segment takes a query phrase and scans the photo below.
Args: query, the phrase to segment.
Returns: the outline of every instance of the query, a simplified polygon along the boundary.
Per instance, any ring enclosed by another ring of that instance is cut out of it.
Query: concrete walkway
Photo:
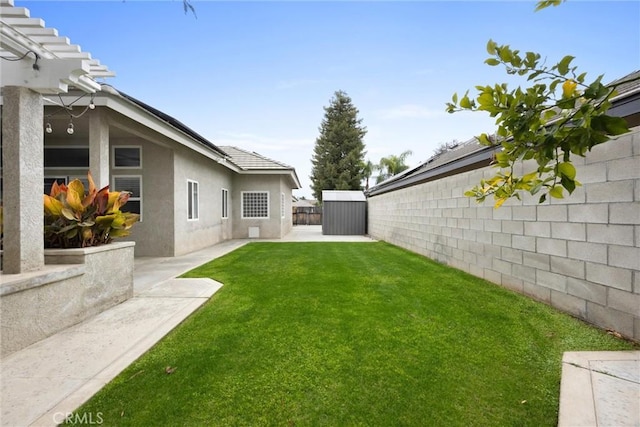
[[[0,426],[51,426],[60,423],[66,415],[76,409],[211,297],[222,285],[210,279],[175,279],[181,274],[195,267],[232,251],[246,244],[250,240],[232,240],[183,256],[167,258],[136,258],[135,265],[133,298],[94,317],[0,360]],[[566,353],[563,362],[559,423],[560,427],[577,426],[640,426],[640,351],[632,352],[592,352]],[[277,241],[342,241],[373,242],[371,238],[360,236],[322,236],[320,226],[296,226],[286,238]],[[98,414],[87,414],[86,422],[98,423]]]
[[[558,427],[589,426],[631,426],[640,427],[640,351],[605,352],[566,352],[563,357],[559,415]]]

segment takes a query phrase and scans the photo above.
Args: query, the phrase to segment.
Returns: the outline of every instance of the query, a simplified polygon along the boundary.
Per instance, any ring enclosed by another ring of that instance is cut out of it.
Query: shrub
[[[98,191],[89,171],[88,176],[89,188],[86,194],[83,183],[79,179],[74,180],[67,185],[54,183],[49,195],[44,194],[44,208],[45,224],[44,228],[45,248],[78,248],[94,246],[110,243],[114,238],[128,236],[134,223],[139,220],[139,214],[120,211],[121,207],[128,201],[130,193],[126,192],[110,192],[108,185]]]

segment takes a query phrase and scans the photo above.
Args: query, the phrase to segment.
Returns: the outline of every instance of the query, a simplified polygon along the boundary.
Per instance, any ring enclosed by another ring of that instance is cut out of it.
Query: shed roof
[[[363,191],[345,190],[322,190],[322,197],[323,201],[345,201],[366,202],[366,197]]]

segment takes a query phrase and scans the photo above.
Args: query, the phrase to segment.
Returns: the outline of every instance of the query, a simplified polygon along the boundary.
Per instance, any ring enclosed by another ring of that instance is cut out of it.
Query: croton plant
[[[88,177],[89,187],[87,193],[83,184],[79,179],[75,179],[67,185],[54,183],[49,195],[44,194],[44,208],[45,224],[44,228],[45,248],[78,248],[102,245],[111,242],[113,238],[128,236],[131,228],[139,219],[139,214],[120,211],[122,207],[128,201],[130,193],[126,192],[109,191],[108,185],[98,190],[95,185],[90,171]]]

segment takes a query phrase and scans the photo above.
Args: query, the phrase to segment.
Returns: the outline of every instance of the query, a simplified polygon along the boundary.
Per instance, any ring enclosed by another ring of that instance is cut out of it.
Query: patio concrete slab
[[[618,352],[566,352],[563,357],[559,416],[558,427],[581,426],[610,426],[614,427],[631,426],[640,427],[640,351],[622,351]]]
[[[210,279],[171,279],[157,285],[127,301],[84,322],[74,326],[0,360],[1,383],[0,422],[2,426],[48,426],[55,425],[64,419],[64,415],[73,411],[146,351],[211,297],[222,285]]]

